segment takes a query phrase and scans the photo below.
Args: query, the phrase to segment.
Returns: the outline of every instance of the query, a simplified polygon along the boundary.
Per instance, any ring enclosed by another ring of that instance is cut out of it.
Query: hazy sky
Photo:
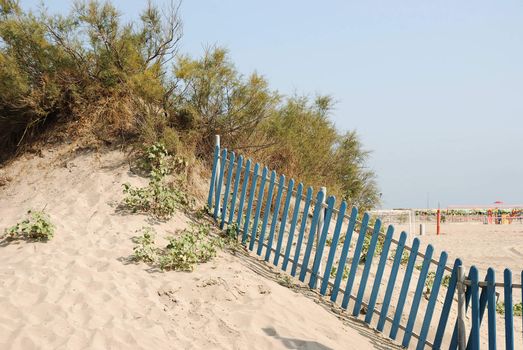
[[[200,56],[205,46],[216,44],[228,48],[232,58],[241,72],[247,74],[255,70],[269,80],[271,87],[284,94],[331,94],[338,102],[331,118],[341,130],[357,129],[366,149],[374,151],[368,165],[377,172],[384,207],[426,207],[429,196],[431,207],[455,204],[487,204],[499,200],[509,203],[523,203],[523,1],[454,1],[268,1],[185,0],[180,8],[185,30],[180,52]],[[136,17],[146,1],[113,1],[125,14],[126,19]],[[51,10],[69,8],[68,1],[45,1]],[[33,6],[34,1],[21,1],[25,6]]]

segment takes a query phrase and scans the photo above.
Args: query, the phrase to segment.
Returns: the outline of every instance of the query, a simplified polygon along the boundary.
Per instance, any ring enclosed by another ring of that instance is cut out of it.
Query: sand
[[[18,242],[4,243],[0,248],[0,349],[318,349],[387,349],[396,348],[389,341],[353,318],[342,317],[327,303],[321,302],[316,294],[298,285],[291,288],[281,285],[282,277],[275,269],[242,252],[223,251],[211,262],[197,266],[194,272],[160,272],[144,264],[136,264],[129,261],[133,245],[131,239],[142,226],[152,225],[163,237],[187,226],[190,219],[180,211],[168,223],[151,222],[147,216],[121,214],[115,209],[122,196],[121,183],[146,184],[147,180],[131,174],[124,153],[119,151],[97,152],[89,150],[77,150],[71,145],[23,157],[0,170],[4,185],[0,187],[0,231],[22,219],[29,208],[46,209],[57,227],[55,237],[47,243]]]
[[[449,223],[441,225],[441,235],[436,235],[435,223],[426,223],[426,232],[425,236],[419,236],[417,231],[410,235],[411,240],[415,237],[419,238],[423,247],[429,244],[433,245],[438,256],[442,249],[449,254],[449,261],[453,261],[457,258],[461,258],[467,271],[474,264],[479,270],[480,276],[484,276],[488,268],[492,267],[496,273],[497,279],[502,279],[504,268],[512,269],[514,283],[520,283],[523,266],[523,225],[519,223],[500,225],[476,223]],[[399,229],[407,229],[400,225],[394,225]]]

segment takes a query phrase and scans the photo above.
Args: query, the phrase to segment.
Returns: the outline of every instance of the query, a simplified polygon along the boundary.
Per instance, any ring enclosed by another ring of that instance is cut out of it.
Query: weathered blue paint
[[[358,211],[357,208],[353,207],[351,213],[348,227],[346,233],[345,238],[341,252],[336,275],[330,300],[333,302],[336,302],[344,272],[345,266],[346,265],[351,241],[354,230],[357,220]]]
[[[383,245],[383,247],[375,277],[374,282],[369,300],[367,312],[365,318],[365,323],[370,324],[373,316],[375,307],[379,293],[379,290],[381,285],[381,281],[384,271],[388,257],[388,253],[390,248],[393,235],[394,231],[394,227],[389,224]]]
[[[283,240],[284,235],[287,221],[288,213],[289,208],[291,199],[293,197],[294,183],[294,179],[290,179],[288,184],[286,198],[282,215],[280,222],[280,226],[277,244],[273,263],[276,267],[279,261]]]
[[[458,325],[457,321],[456,321],[453,332],[450,345],[448,350],[453,350],[457,349],[458,345]],[[470,303],[471,295],[471,289],[467,287],[465,294],[465,313],[468,309],[469,303]],[[469,269],[469,274],[466,276],[470,276],[470,271]],[[466,278],[469,279],[470,277]]]
[[[251,161],[249,158],[246,163],[244,175],[241,195],[239,205],[236,225],[237,223],[237,233],[239,234],[241,227],[241,223],[243,215],[243,210],[245,198],[246,197],[248,182],[249,184],[250,174]]]
[[[457,282],[457,272],[458,266],[462,266],[462,262],[460,259],[456,259],[454,265],[451,275],[449,284],[442,309],[440,318],[438,326],[433,344],[434,349],[441,349],[441,344],[444,338],[445,333],[445,329],[447,324],[450,311],[454,298]]]
[[[282,193],[285,186],[285,176],[281,175],[279,179],[279,185],[275,204],[273,214],[271,226],[270,230],[268,243],[264,260],[268,262],[270,257],[273,243],[276,226],[278,221],[279,211],[281,203]]]
[[[471,330],[469,340],[470,346],[466,348],[475,349],[479,349],[480,343],[480,335],[479,331],[480,327],[479,316],[479,277],[477,268],[474,266],[472,266],[470,274],[470,278],[471,286],[470,284],[471,294],[471,305],[470,303],[471,311]]]
[[[327,209],[325,213],[324,221],[323,226],[321,232],[318,232],[320,235],[316,248],[315,255],[313,262],[313,266],[309,283],[309,288],[316,288],[317,278],[325,245],[327,237],[332,215],[333,210],[336,199],[335,196],[330,196],[327,201]]]
[[[359,285],[358,292],[352,314],[354,316],[358,316],[360,312],[364,294],[366,288],[371,267],[377,243],[380,234],[381,224],[381,220],[377,219],[374,224],[374,229],[369,245],[365,260],[365,264]]]
[[[253,174],[247,208],[244,227],[242,237],[242,244],[246,244],[246,242],[248,235],[249,227],[251,216],[252,208],[257,185],[258,173],[260,167],[259,163],[256,163],[254,167]]]
[[[417,345],[417,350],[423,350],[425,347],[425,342],[427,338],[428,333],[438,295],[446,265],[448,255],[446,252],[442,252],[440,256],[438,266],[436,271],[434,280],[431,292],[428,303],[425,310],[425,315],[422,326]]]
[[[381,307],[380,316],[376,329],[382,332],[385,325],[386,318],[389,311],[390,302],[395,286],[399,268],[403,257],[403,250],[405,247],[405,242],[407,239],[407,234],[402,231],[398,245],[394,254],[394,260],[385,292],[385,296],[383,298],[383,303]],[[415,238],[412,242],[412,247],[410,251],[410,255],[400,292],[400,295],[390,330],[390,338],[395,339],[400,323],[401,317],[409,289],[410,280],[418,255],[419,243],[419,239]]]
[[[320,291],[321,295],[325,295],[328,285],[329,280],[336,251],[338,244],[340,232],[342,227],[347,206],[347,202],[343,201],[340,206],[338,213],[338,216],[335,228],[333,234],[328,256],[324,272],[321,286]]]
[[[282,265],[282,270],[286,271],[287,269],[289,259],[293,241],[299,213],[303,188],[303,184],[299,183],[296,191],[294,211],[292,219],[285,251],[284,259]]]
[[[514,334],[513,311],[513,303],[512,296],[513,298],[512,283],[512,271],[508,268],[504,270],[504,292],[505,314],[505,340],[506,350],[514,350]]]
[[[316,197],[316,201],[310,230],[302,264],[299,279],[300,281],[304,282],[307,271],[313,244],[314,244],[316,231],[320,213],[323,209],[323,200],[325,195],[323,191],[319,191]]]
[[[235,154],[236,153],[232,152],[230,154],[230,158],[227,177],[225,190],[224,195],[222,212],[221,213],[221,218],[220,229],[223,229],[224,227],[227,210],[228,201],[230,193],[230,186],[232,181],[232,177],[235,163]]]
[[[481,292],[479,292],[479,284],[477,294],[479,294],[478,304],[479,306],[477,313],[472,312],[475,319],[475,314],[477,314],[479,321],[479,325],[476,327],[473,321],[472,325],[470,335],[467,340],[467,349],[472,350],[470,349],[475,349],[479,348],[479,332],[486,307],[487,297],[487,288],[481,288]],[[471,299],[474,303],[474,290],[470,286],[471,290]],[[478,284],[479,282],[479,273],[478,275]],[[470,277],[472,280],[472,273]]]
[[[423,291],[425,287],[425,281],[427,276],[431,261],[433,253],[433,246],[429,244],[425,252],[425,256],[420,273],[416,290],[414,295],[409,317],[401,346],[408,347],[410,340],[412,336],[412,332],[418,312],[419,305],[422,297]]]
[[[256,201],[257,202],[256,206],[256,210],[254,219],[250,242],[249,243],[249,249],[252,251],[254,248],[254,244],[256,240],[259,219],[263,205],[263,200],[265,188],[266,181],[268,172],[268,168],[264,167],[263,171],[262,171],[260,187]]]
[[[223,149],[221,153],[221,160],[222,160],[219,174],[217,186],[215,190],[215,200],[214,215],[213,215],[215,220],[217,220],[219,212],[221,205],[221,193],[223,181],[224,173],[225,169],[227,165],[227,149]]]
[[[243,162],[243,157],[241,154],[238,159],[236,170],[234,185],[233,193],[231,201],[231,206],[227,223],[228,225],[232,223],[233,215],[234,217],[236,203],[238,192],[241,177]]]
[[[291,276],[295,277],[298,265],[298,261],[300,257],[302,243],[303,241],[306,225],[308,218],[309,210],[312,199],[312,195],[313,191],[312,187],[308,187],[305,201],[304,210],[301,221],[300,229],[298,235],[298,239],[294,255],[292,268],[291,271]]]
[[[257,255],[261,256],[263,245],[264,240],[269,218],[271,211],[271,207],[272,203],[274,186],[275,186],[276,172],[272,171],[271,173],[268,192],[263,220],[262,227],[258,240]]]
[[[477,269],[473,266],[469,275],[469,279],[472,281],[470,286],[472,313],[472,322],[470,334],[467,340],[467,349],[479,349],[479,331],[484,313],[486,305],[487,299],[487,288],[482,288],[479,294],[479,286],[473,286],[475,277],[479,282],[479,275]],[[475,311],[476,304],[479,306]],[[478,276],[474,277],[474,272]],[[476,320],[478,324],[476,326]]]
[[[479,300],[479,307],[480,305],[479,312],[479,318],[480,326],[481,326],[484,314],[486,309],[487,299],[487,288],[481,288],[481,290]],[[485,275],[485,282],[487,282],[486,277]]]
[[[495,271],[490,267],[487,272],[487,294],[488,316],[488,334],[489,350],[494,350],[497,348],[496,339],[496,305],[495,282]]]
[[[216,179],[216,175],[217,165],[219,157],[220,148],[221,147],[217,146],[215,147],[212,173],[210,187],[207,204],[209,209],[212,209],[212,203],[215,185]]]
[[[341,306],[342,308],[346,309],[348,305],[351,295],[356,273],[359,263],[362,249],[368,227],[368,224],[370,217],[368,213],[365,213],[363,217],[362,222],[360,228],[358,239],[354,250],[354,254],[352,258],[351,268],[349,274]]]

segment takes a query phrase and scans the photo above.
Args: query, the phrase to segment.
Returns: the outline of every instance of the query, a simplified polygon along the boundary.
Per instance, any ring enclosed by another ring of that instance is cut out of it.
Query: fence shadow
[[[315,341],[310,341],[283,337],[278,334],[276,330],[272,327],[261,328],[265,334],[274,338],[281,341],[284,346],[288,349],[296,349],[317,350],[334,350],[331,348],[323,345]]]
[[[283,271],[279,271],[278,268],[251,254],[245,249],[241,247],[234,249],[230,249],[228,252],[237,257],[240,263],[255,273],[267,279],[271,280],[304,296],[321,306],[328,312],[334,315],[344,324],[355,330],[362,335],[369,339],[375,349],[383,350],[396,349],[403,349],[402,347],[394,343],[383,334],[371,328],[364,322],[350,315],[340,307],[330,301],[327,297],[323,297],[320,293],[315,290],[310,289],[307,285],[294,278],[289,280],[290,275]],[[305,341],[296,339],[282,338],[276,332],[268,329],[263,329],[265,333],[272,332],[281,340],[287,342],[283,345],[292,344],[298,344]],[[330,349],[316,342],[307,342],[303,347],[287,347],[290,349],[300,348],[311,349]]]

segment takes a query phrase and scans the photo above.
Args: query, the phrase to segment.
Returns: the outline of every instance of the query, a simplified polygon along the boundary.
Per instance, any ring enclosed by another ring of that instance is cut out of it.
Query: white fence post
[[[218,180],[221,168],[221,152],[220,139],[220,135],[215,135],[215,146],[218,146],[220,149],[218,156],[216,169],[215,184],[214,188],[215,188],[213,195],[214,196],[216,195],[217,191],[220,191],[217,186],[218,186]]]
[[[458,303],[458,317],[457,321],[458,325],[458,350],[466,350],[466,330],[465,319],[466,315],[465,304],[465,291],[466,287],[465,282],[465,277],[462,265],[459,265],[457,269],[457,281]]]
[[[324,193],[323,202],[322,200],[322,208],[319,214],[318,225],[317,223],[316,242],[316,250],[320,249],[319,248],[319,243],[324,224],[325,214],[326,208],[323,207],[326,203],[327,192],[327,188],[326,187],[322,187],[321,186],[320,191]],[[320,259],[318,271],[319,273],[322,269],[322,265]]]

